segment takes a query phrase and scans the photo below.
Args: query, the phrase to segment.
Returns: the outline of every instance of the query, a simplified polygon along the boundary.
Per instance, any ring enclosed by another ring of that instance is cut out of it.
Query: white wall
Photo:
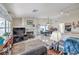
[[[12,22],[12,26],[15,27],[24,27],[23,23],[22,22],[22,18],[13,18]]]
[[[27,20],[33,20],[33,24],[38,25],[39,24],[44,25],[48,23],[48,19],[40,19],[28,18],[13,18],[13,27],[22,27],[29,26],[27,24]]]
[[[72,23],[73,21],[77,22],[79,19],[78,17],[64,17],[56,19],[51,19],[50,22],[49,19],[43,18],[38,18],[40,19],[36,18],[29,18],[25,17],[23,18],[13,18],[13,23],[12,21],[13,27],[31,27],[33,26],[28,26],[27,24],[27,20],[33,20],[33,24],[38,25],[39,24],[44,25],[48,24],[48,21],[50,24],[51,26],[58,27],[59,24],[62,23]]]

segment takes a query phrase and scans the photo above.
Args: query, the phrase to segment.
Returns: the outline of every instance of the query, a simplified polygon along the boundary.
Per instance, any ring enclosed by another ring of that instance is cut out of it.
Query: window
[[[46,32],[47,30],[48,32],[48,26],[46,25],[41,25],[40,27],[40,31]]]
[[[7,34],[11,32],[11,25],[10,21],[3,19],[5,18],[0,18],[0,36]]]
[[[6,21],[6,32],[9,32],[9,23],[10,22]]]
[[[11,22],[9,20],[8,25],[8,31],[10,34],[11,30]]]
[[[11,32],[11,22],[6,20],[6,24],[5,31],[5,35],[9,35]]]
[[[3,35],[5,32],[5,19],[1,18],[0,19],[0,35]]]

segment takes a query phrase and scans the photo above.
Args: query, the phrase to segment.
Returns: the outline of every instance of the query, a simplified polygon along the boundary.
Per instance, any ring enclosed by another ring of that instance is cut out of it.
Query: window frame
[[[5,31],[0,35],[3,35],[5,33],[10,33],[11,32],[10,28],[11,30],[11,22],[10,21],[5,19],[6,18],[1,18],[5,21],[2,21],[5,23],[3,27],[0,26],[0,29],[3,29]],[[10,23],[10,24],[9,25],[9,23]]]

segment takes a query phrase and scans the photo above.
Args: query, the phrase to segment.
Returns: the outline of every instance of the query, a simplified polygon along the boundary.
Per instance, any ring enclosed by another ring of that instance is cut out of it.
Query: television
[[[25,34],[25,28],[13,28],[13,35],[18,35]]]

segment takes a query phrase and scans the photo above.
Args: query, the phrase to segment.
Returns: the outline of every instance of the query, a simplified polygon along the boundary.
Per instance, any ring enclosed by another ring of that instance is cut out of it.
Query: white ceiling
[[[78,15],[79,13],[79,4],[69,3],[5,3],[7,4],[3,4],[10,14],[14,17],[16,16],[17,17],[27,17],[28,16],[33,17],[31,16],[42,17],[42,18],[46,17],[49,18],[47,17],[53,18],[57,18],[62,16],[65,15],[65,16],[70,15],[73,17],[74,15]],[[31,12],[35,9],[38,10],[38,11],[34,13],[35,12]]]

